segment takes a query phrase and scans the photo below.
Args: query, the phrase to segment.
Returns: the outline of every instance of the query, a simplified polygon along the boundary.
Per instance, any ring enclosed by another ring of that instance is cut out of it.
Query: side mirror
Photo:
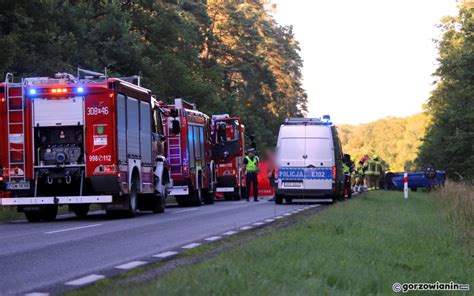
[[[178,120],[174,119],[173,121],[172,119],[172,130],[173,134],[178,135],[180,132],[180,122]]]

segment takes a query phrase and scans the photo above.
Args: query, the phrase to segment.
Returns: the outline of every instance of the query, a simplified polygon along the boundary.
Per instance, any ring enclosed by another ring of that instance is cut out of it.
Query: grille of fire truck
[[[8,143],[8,174],[9,180],[20,180],[25,181],[26,177],[25,152],[24,129],[25,114],[24,113],[25,96],[24,91],[24,82],[22,79],[22,83],[13,83],[13,74],[8,73],[5,80],[6,92],[5,91],[7,105]],[[20,88],[21,93],[13,93],[12,90]]]
[[[181,138],[180,134],[176,135],[170,135],[168,139],[169,139],[168,146],[168,152],[171,171],[171,175],[178,175],[182,174],[181,149]]]

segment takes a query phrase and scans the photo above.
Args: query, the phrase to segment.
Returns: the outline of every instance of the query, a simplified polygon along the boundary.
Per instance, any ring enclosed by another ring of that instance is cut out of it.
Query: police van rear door
[[[304,154],[305,162],[305,170],[304,187],[305,189],[326,190],[332,190],[332,168],[334,165],[334,147],[332,139],[332,135],[329,127],[318,125],[307,125],[306,128],[305,155]]]

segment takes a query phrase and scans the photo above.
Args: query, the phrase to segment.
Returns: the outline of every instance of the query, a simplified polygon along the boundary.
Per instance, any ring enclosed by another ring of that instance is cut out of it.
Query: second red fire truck
[[[231,117],[227,114],[215,115],[212,118],[212,126],[213,156],[216,168],[216,192],[222,194],[225,199],[231,199],[238,200],[242,197],[245,184],[245,177],[243,173],[243,159],[245,156],[245,140],[244,136],[245,130],[240,118],[236,117]]]
[[[29,222],[55,220],[59,205],[67,205],[78,217],[87,215],[90,204],[101,204],[108,214],[134,216],[138,210],[164,211],[167,193],[172,184],[169,165],[164,153],[165,131],[162,120],[163,108],[159,106],[149,90],[119,78],[95,77],[78,78],[66,73],[58,73],[54,78],[40,77],[23,79],[21,83],[13,83],[12,75],[8,74],[5,82],[0,84],[0,124],[3,128],[0,132],[0,163],[4,189],[0,201],[1,206],[16,206],[19,212],[24,212]],[[200,126],[205,126],[206,118],[198,119]],[[191,171],[196,163],[189,161],[188,167]],[[205,132],[197,128],[194,135]],[[203,177],[202,182],[209,181]]]
[[[175,99],[174,105],[166,105],[162,104],[162,108],[167,110],[163,118],[164,122],[166,139],[166,153],[170,168],[173,185],[169,194],[175,196],[179,206],[199,206],[203,203],[210,204],[214,203],[215,197],[215,184],[214,175],[215,167],[212,158],[211,125],[211,120],[207,115],[197,110],[197,106],[182,99]]]

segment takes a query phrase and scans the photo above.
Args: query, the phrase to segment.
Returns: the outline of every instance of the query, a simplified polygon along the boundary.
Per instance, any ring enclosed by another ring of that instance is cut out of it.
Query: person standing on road
[[[373,179],[374,177],[373,184],[373,189],[379,189],[379,185],[381,172],[382,170],[381,163],[377,154],[376,153],[373,157],[374,166]]]
[[[356,185],[358,193],[362,192],[364,184],[365,172],[365,170],[364,161],[361,159],[358,164],[357,169],[357,181]]]
[[[259,160],[255,153],[255,149],[251,148],[253,149],[249,149],[248,154],[244,159],[244,168],[246,176],[246,200],[249,201],[250,191],[251,184],[253,188],[253,193],[254,201],[258,203],[258,178],[257,173],[259,170],[258,164]]]

